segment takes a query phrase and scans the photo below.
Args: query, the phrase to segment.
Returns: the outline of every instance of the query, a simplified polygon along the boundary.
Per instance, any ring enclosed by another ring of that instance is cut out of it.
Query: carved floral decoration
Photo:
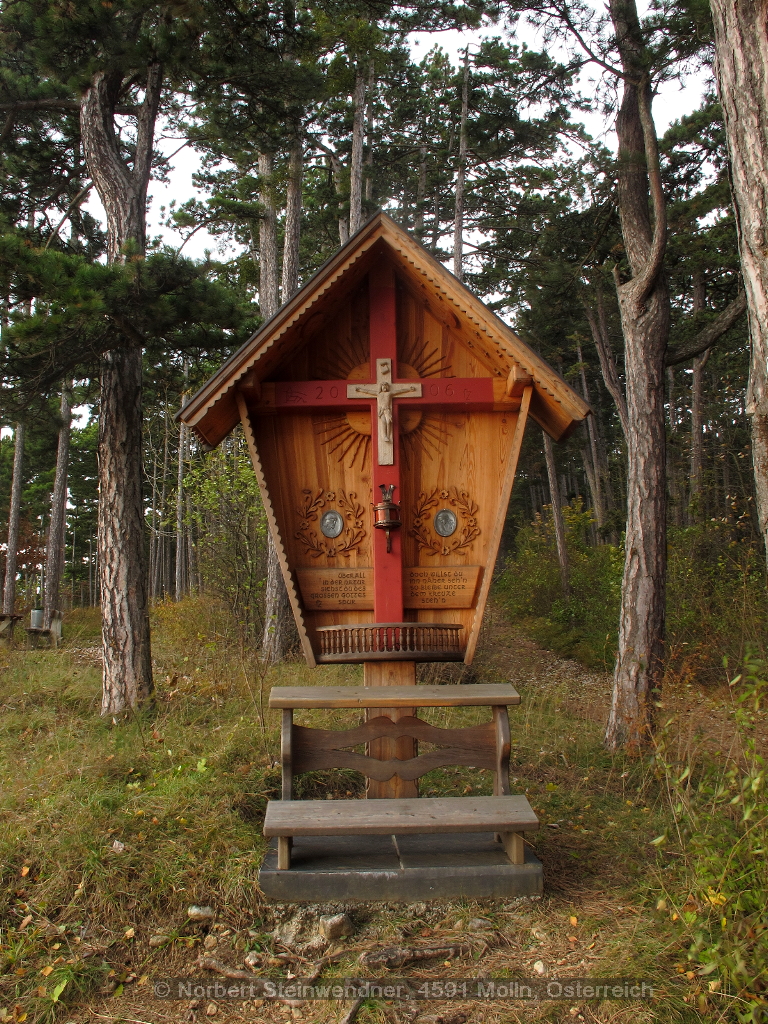
[[[478,506],[466,492],[453,487],[447,490],[436,488],[430,493],[421,492],[412,510],[413,518],[413,526],[409,532],[416,540],[419,548],[432,555],[448,555],[471,545],[480,533],[476,517]],[[446,502],[456,509],[460,522],[455,534],[450,537],[441,537],[436,533],[432,524],[432,512],[437,506]]]
[[[355,492],[316,490],[302,489],[302,506],[295,510],[301,520],[299,528],[295,535],[313,558],[322,556],[333,557],[340,555],[349,556],[352,550],[359,546],[365,536],[364,521],[364,507],[359,503]],[[338,537],[331,539],[324,536],[318,528],[323,509],[329,505],[339,511],[344,519],[344,529]]]

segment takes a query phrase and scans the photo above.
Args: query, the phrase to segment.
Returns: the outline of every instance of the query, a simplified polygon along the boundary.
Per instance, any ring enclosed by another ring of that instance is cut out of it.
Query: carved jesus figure
[[[385,382],[380,385],[379,391],[381,396],[385,396],[378,401],[378,415],[381,421],[383,430],[383,436],[388,442],[392,442],[393,422],[392,397],[389,384]]]

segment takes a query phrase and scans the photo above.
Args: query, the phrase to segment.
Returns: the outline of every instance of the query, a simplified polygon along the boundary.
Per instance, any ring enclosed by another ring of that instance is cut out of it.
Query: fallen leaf
[[[130,928],[125,931],[124,936],[125,939],[132,939],[135,935],[135,928]]]
[[[18,930],[21,931],[25,929],[32,921],[32,915],[27,915],[22,921],[19,926]]]
[[[569,917],[569,922],[572,926],[576,926],[578,923],[578,918],[573,915]]]
[[[42,968],[40,972],[44,977],[48,977],[53,971],[53,966],[48,965]]]
[[[29,866],[25,865],[21,868],[21,877],[25,877],[29,874],[30,868]]]

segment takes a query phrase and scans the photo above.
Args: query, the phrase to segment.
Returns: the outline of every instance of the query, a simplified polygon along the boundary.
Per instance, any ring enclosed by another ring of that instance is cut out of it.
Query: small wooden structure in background
[[[245,433],[308,664],[363,662],[365,687],[351,688],[333,704],[320,687],[293,694],[274,690],[272,704],[284,711],[284,773],[351,762],[368,776],[368,796],[393,805],[367,809],[340,800],[314,829],[309,820],[321,811],[292,800],[290,780],[284,787],[284,806],[269,805],[265,831],[279,838],[279,874],[299,875],[296,855],[289,871],[291,838],[325,829],[324,836],[481,832],[519,837],[505,842],[510,861],[517,861],[517,892],[523,857],[521,834],[536,822],[525,799],[511,796],[505,778],[510,746],[503,738],[508,705],[519,701],[512,687],[498,687],[479,701],[495,709],[489,727],[447,731],[443,737],[416,716],[427,690],[416,685],[416,662],[473,660],[527,418],[532,417],[556,440],[562,440],[590,410],[544,361],[385,214],[377,214],[185,405],[179,416],[210,446],[215,446],[240,422]],[[418,776],[438,762],[495,767],[495,795],[470,813],[467,802],[449,805],[420,800],[413,811]],[[364,707],[370,721],[339,739],[292,725],[293,707]],[[443,705],[478,704],[479,687],[440,687]],[[311,880],[298,897],[295,876],[289,888],[271,880],[265,867],[261,885],[283,898],[310,898]],[[441,744],[443,759],[417,754],[417,741]],[[379,687],[398,687],[398,699],[387,703]],[[367,758],[341,749],[366,742]]]

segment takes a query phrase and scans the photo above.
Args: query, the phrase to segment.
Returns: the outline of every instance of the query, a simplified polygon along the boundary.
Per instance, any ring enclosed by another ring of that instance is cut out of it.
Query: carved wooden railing
[[[464,657],[460,636],[461,624],[411,622],[407,623],[370,623],[351,625],[318,627],[317,631],[320,644],[320,653],[317,659],[320,663],[359,662],[379,660],[438,661],[461,661]]]

